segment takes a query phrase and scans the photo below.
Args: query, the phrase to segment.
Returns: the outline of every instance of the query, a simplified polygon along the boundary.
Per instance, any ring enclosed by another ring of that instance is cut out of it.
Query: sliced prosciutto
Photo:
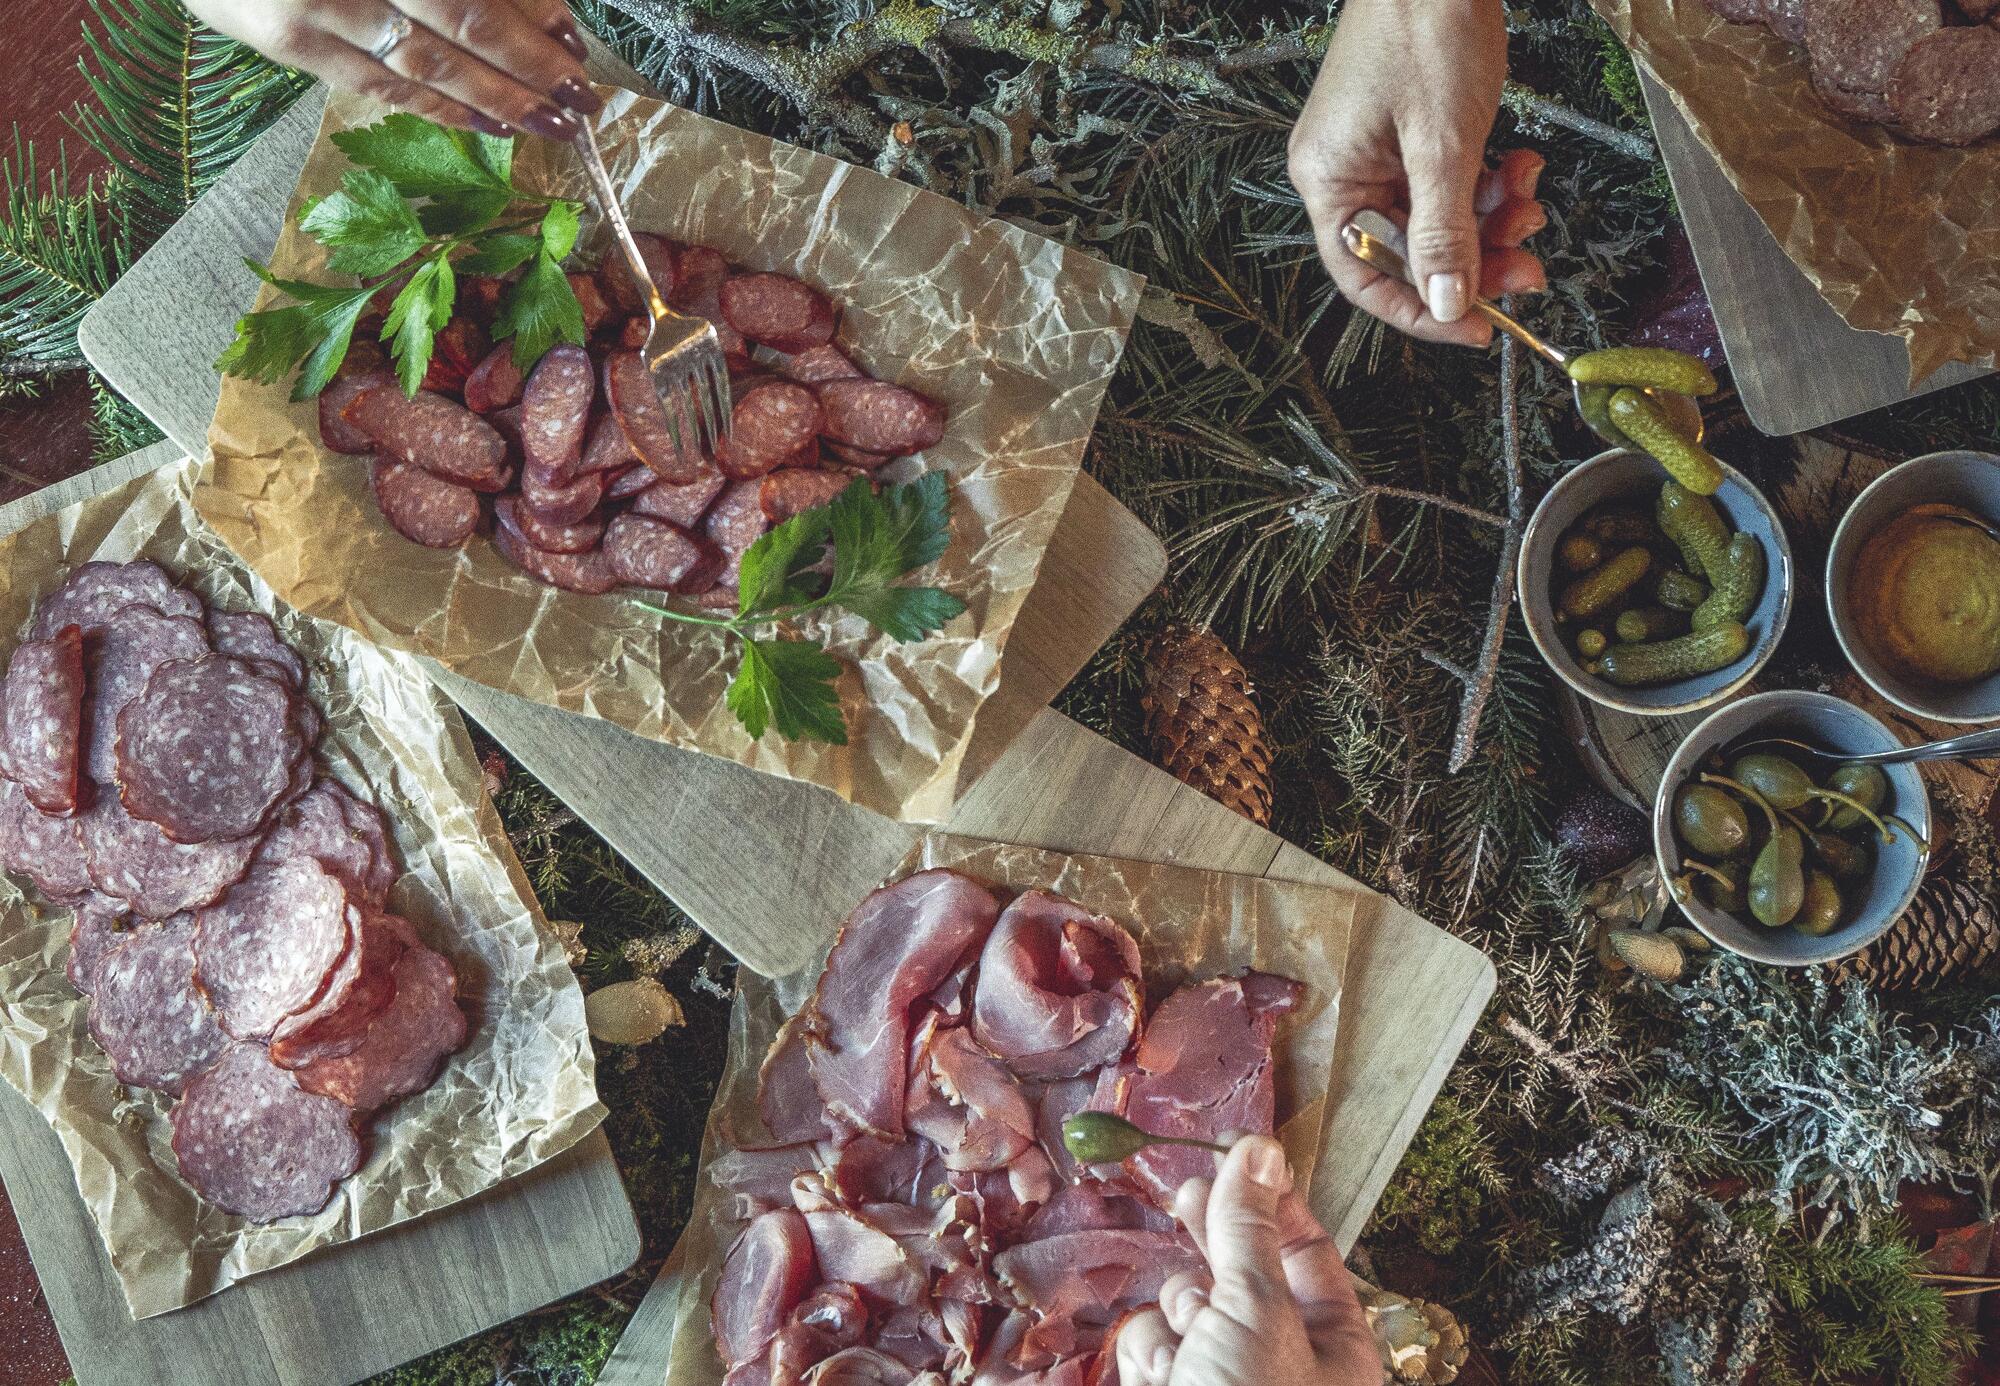
[[[811,1016],[804,1012],[790,1017],[779,1031],[759,1070],[758,1106],[773,1140],[787,1144],[817,1141],[830,1134],[823,1102],[816,1087],[807,1042]]]
[[[956,1171],[1001,1170],[1036,1142],[1036,1113],[1017,1081],[997,1056],[984,1048],[964,1028],[937,1030],[934,1016],[920,1029],[921,1049],[913,1060],[906,1115],[909,1127],[944,1150],[946,1168]]]
[[[717,1346],[734,1380],[739,1367],[761,1363],[796,1307],[818,1283],[819,1271],[805,1218],[793,1209],[778,1209],[754,1219],[733,1244],[727,1256],[710,1307]]]
[[[954,872],[933,869],[871,893],[848,918],[830,954],[814,1000],[809,1044],[812,1076],[829,1115],[856,1130],[898,1139],[903,1135],[910,1008],[952,974],[967,948],[988,934],[999,914],[999,903],[981,884]]]
[[[1009,905],[989,936],[981,956],[972,1016],[973,1034],[1021,1077],[1041,1079],[1069,1078],[1119,1060],[1137,1032],[1142,1003],[1140,955],[1135,940],[1115,922],[1049,893],[1029,890]]]

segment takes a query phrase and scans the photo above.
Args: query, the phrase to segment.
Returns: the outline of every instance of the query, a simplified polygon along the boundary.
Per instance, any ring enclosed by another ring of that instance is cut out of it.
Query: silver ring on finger
[[[400,11],[392,11],[384,26],[382,33],[368,50],[370,56],[377,61],[383,61],[414,32],[414,20]]]

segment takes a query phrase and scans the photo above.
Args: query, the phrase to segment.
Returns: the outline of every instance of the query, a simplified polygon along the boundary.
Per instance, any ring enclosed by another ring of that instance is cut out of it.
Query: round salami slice
[[[680,594],[694,594],[712,588],[725,560],[716,547],[666,523],[628,513],[613,519],[605,536],[604,553],[611,569],[625,584]]]
[[[826,381],[815,388],[825,416],[824,435],[832,441],[871,452],[896,455],[918,452],[937,443],[943,436],[947,414],[941,405],[905,387],[870,379]]]
[[[719,468],[710,468],[694,481],[679,485],[658,479],[634,498],[632,509],[633,513],[688,529],[694,528],[728,481]]]
[[[79,626],[67,625],[45,640],[25,641],[16,648],[0,691],[0,773],[19,783],[31,803],[43,813],[69,816],[78,809],[84,692],[83,641]]]
[[[829,503],[844,491],[853,479],[849,473],[819,469],[783,468],[762,478],[759,489],[759,504],[766,516],[775,526],[803,512]]]
[[[306,672],[303,660],[284,639],[271,619],[259,612],[212,609],[205,616],[210,642],[217,652],[244,660],[260,667],[267,666],[296,694],[304,689]]]
[[[831,341],[838,319],[830,297],[790,276],[772,273],[750,273],[730,277],[720,286],[718,298],[722,318],[749,340],[786,354],[798,354]]]
[[[211,652],[205,627],[198,619],[180,615],[164,615],[150,607],[136,606],[123,610],[86,637],[85,650],[89,688],[84,717],[85,769],[99,785],[116,785],[117,718],[127,704],[141,692],[157,669],[167,663],[198,658]]]
[[[456,548],[477,531],[481,515],[479,496],[474,490],[407,463],[379,459],[371,464],[370,483],[379,508],[399,535],[431,548]]]
[[[763,475],[779,467],[805,448],[817,449],[817,437],[824,422],[821,407],[811,390],[790,381],[772,381],[735,396],[730,433],[716,453],[715,462],[730,478],[741,479]]]
[[[1814,0],[1805,13],[1805,41],[1814,71],[1829,85],[1857,93],[1885,94],[1900,64],[1915,43],[1942,27],[1939,0]]]
[[[342,418],[368,436],[379,454],[423,468],[456,483],[484,491],[496,491],[504,484],[507,471],[505,438],[483,418],[443,395],[420,390],[415,397],[405,397],[399,388],[378,386],[361,391],[342,411]]]
[[[610,473],[626,469],[638,460],[617,422],[615,415],[606,412],[597,420],[577,468],[578,474]]]
[[[289,688],[242,660],[214,653],[161,666],[118,716],[117,769],[120,792],[129,814],[158,823],[175,842],[198,843],[243,837],[264,825],[291,783],[293,770],[306,755]]]
[[[380,915],[363,915],[355,926],[349,946],[320,997],[307,1008],[281,1020],[273,1032],[269,1046],[273,1061],[289,1069],[351,1053],[361,1045],[371,1022],[389,1006],[395,991],[394,969],[405,948],[405,935]]]
[[[580,346],[561,344],[548,349],[527,379],[522,395],[521,438],[527,468],[543,470],[555,484],[566,484],[576,473],[595,395],[595,369],[588,353]]]
[[[79,834],[79,824],[84,815],[73,817],[46,815],[34,807],[18,784],[0,779],[0,867],[27,875],[44,895],[55,901],[74,897],[91,888],[92,880]],[[115,796],[103,796],[115,802]]]
[[[176,1095],[230,1043],[193,986],[193,920],[186,915],[133,929],[105,955],[94,975],[88,1022],[92,1036],[110,1059],[114,1076],[125,1085],[151,1088]]]
[[[195,979],[223,1028],[237,1039],[264,1040],[288,1016],[305,1009],[320,997],[347,949],[361,917],[341,880],[310,857],[295,856],[255,868],[220,901],[197,913]]]
[[[686,445],[671,423],[641,356],[635,352],[617,352],[608,357],[604,366],[605,394],[635,456],[663,477],[676,483],[693,479],[706,463],[691,425],[683,431]]]
[[[456,999],[456,976],[448,959],[412,938],[396,966],[394,998],[387,1009],[371,1024],[361,1045],[347,1056],[312,1063],[297,1071],[298,1082],[308,1091],[324,1094],[359,1112],[369,1112],[429,1087],[444,1059],[464,1043],[468,1026]]]
[[[632,499],[656,484],[662,484],[656,474],[642,464],[634,462],[618,470],[604,472],[608,480],[605,497],[608,502],[618,502]]]
[[[496,509],[505,511],[508,522],[536,547],[550,553],[575,554],[595,548],[603,538],[606,526],[604,519],[593,512],[576,522],[567,524],[552,524],[542,518],[540,513],[531,506],[520,504],[518,496],[509,495],[499,498]]]
[[[543,551],[530,544],[516,526],[509,522],[507,509],[499,510],[494,537],[495,546],[504,558],[538,581],[568,591],[589,595],[600,595],[618,588],[620,581],[607,562],[601,548],[577,554],[560,554]]]
[[[135,914],[146,919],[162,919],[212,903],[244,875],[258,843],[255,837],[185,846],[172,841],[156,824],[131,817],[116,794],[101,793],[93,807],[75,820],[91,884],[103,893],[129,905]]]
[[[865,373],[836,346],[826,343],[785,358],[778,363],[779,374],[792,381],[809,386],[836,379],[864,378]]]
[[[369,435],[343,418],[343,412],[363,391],[383,387],[396,387],[396,377],[389,369],[378,367],[338,375],[320,394],[317,401],[319,429],[322,442],[333,452],[350,455],[362,455],[374,452],[375,446]]]
[[[191,1084],[172,1116],[172,1143],[181,1176],[199,1196],[227,1211],[260,1223],[317,1212],[326,1205],[337,1185],[360,1167],[363,1151],[349,1108],[334,1100],[305,1090],[257,1044],[233,1044]]]
[[[719,252],[708,246],[688,245],[679,248],[676,263],[677,275],[674,290],[666,297],[673,308],[714,320],[720,315],[720,289],[731,273],[729,263]]]
[[[352,896],[379,910],[385,903],[396,876],[394,860],[379,813],[354,798],[336,781],[319,777],[307,792],[286,808],[260,847],[256,859],[258,866],[277,864],[295,855],[310,858],[340,878]]]
[[[117,902],[91,891],[77,904],[69,938],[69,949],[65,969],[66,976],[78,993],[88,995],[94,988],[97,967],[106,955],[130,936],[128,912]]]
[[[1913,138],[1944,145],[1966,146],[2000,130],[2000,27],[1956,27],[1942,30],[1917,42],[1902,61],[1889,88],[1889,101],[1900,128]]]
[[[1822,69],[1816,66],[1810,69],[1810,79],[1815,92],[1824,104],[1837,113],[1866,123],[1886,124],[1894,120],[1894,110],[1885,94],[1853,90],[1834,84]]]
[[[607,473],[595,472],[579,476],[566,482],[556,480],[553,475],[534,465],[528,465],[522,470],[520,498],[523,503],[537,512],[539,518],[551,525],[559,526],[579,523],[588,518],[602,501],[607,484]]]
[[[89,562],[74,570],[63,584],[39,601],[29,635],[35,639],[47,639],[68,624],[78,625],[87,638],[128,606],[146,606],[162,614],[200,619],[203,609],[199,598],[177,586],[159,566],[144,560],[125,563]]]
[[[523,374],[513,360],[513,342],[509,340],[495,345],[467,376],[463,392],[465,406],[477,414],[487,415],[520,402],[524,383]]]
[[[737,584],[743,555],[771,525],[760,504],[761,479],[733,481],[717,498],[704,520],[704,534],[724,555],[724,566],[717,576],[718,587],[733,587]]]
[[[605,257],[599,272],[600,281],[607,297],[628,315],[646,311],[647,300],[622,253],[615,249]],[[649,232],[634,232],[633,237],[650,278],[663,299],[672,300],[677,286],[675,245],[665,238]]]

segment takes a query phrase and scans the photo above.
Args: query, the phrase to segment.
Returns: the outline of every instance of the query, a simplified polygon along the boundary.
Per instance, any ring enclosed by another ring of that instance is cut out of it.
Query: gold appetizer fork
[[[692,435],[704,450],[713,453],[729,432],[732,403],[728,372],[717,333],[705,318],[672,311],[655,285],[626,220],[590,122],[584,121],[579,146],[603,211],[621,251],[645,297],[651,324],[641,355],[663,407],[677,447]]]

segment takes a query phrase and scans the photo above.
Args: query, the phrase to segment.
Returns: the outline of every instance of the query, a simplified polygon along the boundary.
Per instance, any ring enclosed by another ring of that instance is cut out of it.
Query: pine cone
[[[1260,825],[1269,825],[1272,808],[1269,750],[1247,672],[1233,651],[1208,630],[1177,626],[1161,632],[1147,653],[1147,687],[1142,699],[1148,733],[1160,764],[1177,778]]]
[[[1843,973],[1858,976],[1880,991],[1925,989],[1979,971],[2000,957],[2000,918],[1991,904],[1965,883],[1934,878],[1926,882],[1910,906],[1885,936],[1850,960]]]

